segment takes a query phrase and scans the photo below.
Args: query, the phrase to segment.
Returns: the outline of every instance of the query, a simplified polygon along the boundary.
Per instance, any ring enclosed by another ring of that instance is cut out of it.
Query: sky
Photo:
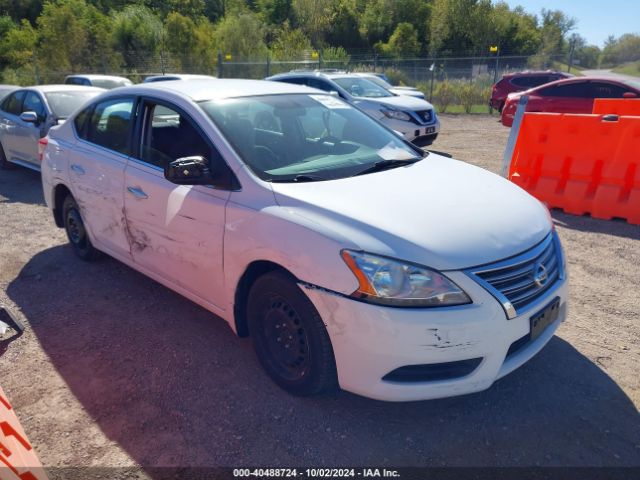
[[[512,8],[520,5],[529,13],[539,14],[543,8],[563,11],[578,21],[574,32],[586,38],[588,43],[602,47],[606,38],[610,35],[617,37],[625,33],[635,33],[640,34],[640,0],[557,0],[553,1],[545,0],[504,0]]]

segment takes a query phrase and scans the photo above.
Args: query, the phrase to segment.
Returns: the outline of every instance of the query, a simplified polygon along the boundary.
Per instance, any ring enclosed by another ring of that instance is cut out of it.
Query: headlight
[[[356,277],[359,283],[359,287],[351,296],[375,303],[393,306],[402,306],[425,307],[458,305],[471,303],[471,300],[466,293],[450,280],[443,275],[431,269],[361,252],[343,250],[341,254],[344,261]]]
[[[388,118],[390,118],[405,121],[410,121],[410,117],[407,113],[397,110],[395,110],[384,108],[380,111]]]

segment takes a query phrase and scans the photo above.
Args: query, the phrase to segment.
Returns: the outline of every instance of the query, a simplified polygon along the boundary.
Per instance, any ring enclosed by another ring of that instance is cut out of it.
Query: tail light
[[[38,158],[40,162],[42,162],[44,157],[44,153],[46,148],[48,144],[48,137],[43,137],[45,138],[41,138],[38,142]]]

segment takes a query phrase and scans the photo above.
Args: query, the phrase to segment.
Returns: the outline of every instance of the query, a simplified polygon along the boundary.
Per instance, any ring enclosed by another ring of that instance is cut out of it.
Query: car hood
[[[456,270],[502,260],[522,252],[538,243],[550,232],[551,226],[547,210],[541,203],[516,185],[486,170],[435,154],[431,154],[423,160],[414,164],[380,172],[337,180],[308,183],[273,183],[272,187],[277,203],[321,233],[336,239],[347,248],[353,248],[414,262],[441,270]]]
[[[407,95],[397,95],[397,96],[377,98],[359,98],[356,100],[356,104],[364,103],[368,103],[372,105],[380,105],[389,106],[400,110],[411,111],[421,111],[431,109],[434,107],[428,101],[415,97]]]

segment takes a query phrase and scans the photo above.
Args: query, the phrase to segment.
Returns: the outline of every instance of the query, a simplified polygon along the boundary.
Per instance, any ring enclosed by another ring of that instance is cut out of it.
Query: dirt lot
[[[554,212],[554,218],[566,249],[571,279],[570,316],[549,345],[529,363],[482,393],[451,399],[404,404],[382,403],[342,392],[332,397],[294,398],[281,391],[261,371],[248,340],[236,338],[222,320],[114,260],[107,258],[90,265],[75,258],[44,207],[38,173],[21,169],[0,173],[0,301],[14,309],[29,329],[13,343],[0,342],[0,382],[12,402],[43,463],[49,467],[128,466],[185,466],[400,465],[517,466],[521,465],[616,466],[640,465],[640,267],[640,228],[620,221],[602,221]],[[442,116],[442,135],[433,147],[493,171],[498,171],[508,131],[489,116]],[[52,469],[53,477],[72,477]],[[77,478],[90,478],[88,470]]]

